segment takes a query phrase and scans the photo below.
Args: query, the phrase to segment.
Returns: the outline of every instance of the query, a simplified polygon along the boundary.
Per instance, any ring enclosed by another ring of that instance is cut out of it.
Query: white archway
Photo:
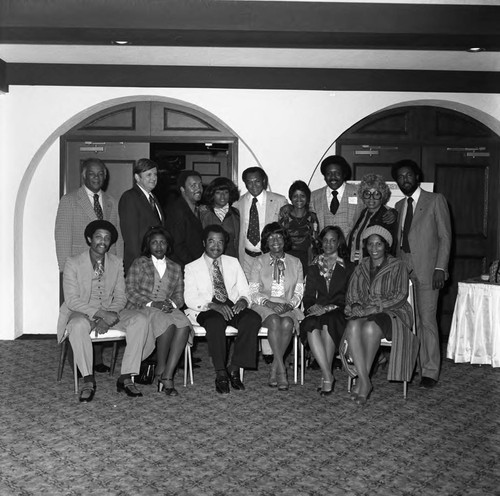
[[[133,95],[105,100],[89,107],[68,119],[51,133],[38,149],[30,161],[24,173],[16,196],[14,212],[14,231],[13,235],[14,251],[13,259],[14,267],[14,338],[18,337],[23,333],[24,323],[24,307],[23,303],[24,289],[23,284],[25,255],[24,250],[25,208],[29,190],[38,167],[48,151],[60,137],[86,119],[102,111],[121,104],[142,101],[157,101],[169,104],[175,104],[193,110],[209,116],[231,132],[245,148],[257,165],[262,167],[261,163],[257,157],[242,137],[213,113],[201,107],[183,100],[157,95]]]

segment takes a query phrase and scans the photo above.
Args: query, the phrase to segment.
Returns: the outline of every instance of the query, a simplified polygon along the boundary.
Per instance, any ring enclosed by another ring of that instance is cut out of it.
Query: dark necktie
[[[95,193],[97,194],[94,194],[94,210],[98,220],[103,220],[103,213],[99,200],[99,194]]]
[[[410,196],[407,200],[407,205],[406,214],[404,222],[403,229],[402,243],[401,247],[404,252],[409,253],[411,252],[408,238],[411,226],[413,215],[413,208],[412,206],[413,200]]]
[[[250,210],[248,230],[247,235],[248,240],[255,246],[259,243],[260,239],[259,220],[259,216],[257,206],[257,200],[254,196]]]
[[[213,279],[214,293],[214,297],[218,302],[223,303],[227,302],[228,296],[227,291],[224,283],[223,276],[220,269],[219,265],[218,260],[213,260]]]
[[[330,205],[330,212],[334,215],[335,215],[339,207],[338,192],[337,190],[333,190],[332,193],[332,199]]]
[[[159,220],[161,220],[156,204],[155,200],[152,194],[149,194],[149,201],[152,209],[154,213]]]

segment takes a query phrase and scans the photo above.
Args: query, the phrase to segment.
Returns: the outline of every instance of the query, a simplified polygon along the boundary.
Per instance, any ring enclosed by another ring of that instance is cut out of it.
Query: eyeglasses
[[[362,195],[362,198],[367,200],[372,198],[376,200],[380,200],[382,197],[382,195],[380,191],[371,191],[365,190]]]

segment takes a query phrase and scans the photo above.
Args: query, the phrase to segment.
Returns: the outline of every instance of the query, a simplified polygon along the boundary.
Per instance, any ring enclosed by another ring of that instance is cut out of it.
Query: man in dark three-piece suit
[[[202,233],[203,229],[199,214],[199,204],[203,190],[202,182],[200,174],[194,170],[184,170],[180,172],[177,181],[177,185],[181,195],[169,208],[169,213],[166,224],[167,229],[173,237],[174,241],[173,251],[170,258],[182,267],[201,256],[204,250],[203,248]]]
[[[140,256],[141,252],[143,237],[150,227],[159,226],[164,226],[165,222],[165,215],[156,197],[152,192],[157,183],[157,165],[154,161],[144,158],[137,161],[133,168],[135,183],[131,189],[124,192],[121,197],[119,203],[120,226],[124,242],[124,264],[125,272],[127,272],[134,259]]]
[[[417,330],[420,342],[421,387],[430,388],[435,386],[439,377],[441,357],[440,352],[439,334],[436,316],[439,293],[448,277],[448,265],[452,236],[449,210],[446,200],[442,194],[426,192],[419,187],[422,174],[419,166],[413,160],[401,160],[392,167],[392,176],[406,197],[395,204],[398,212],[400,237],[397,246],[397,255],[407,263],[410,276],[414,284],[417,301]]]
[[[148,325],[146,317],[137,311],[125,309],[126,301],[125,284],[122,260],[107,252],[117,238],[117,230],[109,221],[97,220],[90,223],[84,231],[90,249],[67,260],[63,271],[63,286],[65,301],[60,309],[58,324],[58,342],[68,339],[72,348],[75,362],[83,378],[83,382],[80,393],[80,402],[91,402],[94,396],[96,385],[93,373],[93,357],[90,333],[104,334],[111,328],[125,331],[127,344],[122,361],[121,374],[117,382],[117,389],[132,397],[142,396],[132,381],[131,376],[138,374],[148,331]]]
[[[344,182],[351,177],[351,170],[349,165],[345,159],[339,155],[333,155],[324,159],[321,164],[321,172],[327,185],[311,193],[311,210],[317,214],[320,232],[325,226],[334,225],[339,226],[342,230],[346,239],[347,239],[353,226],[364,206],[362,202],[357,195],[357,186]]]

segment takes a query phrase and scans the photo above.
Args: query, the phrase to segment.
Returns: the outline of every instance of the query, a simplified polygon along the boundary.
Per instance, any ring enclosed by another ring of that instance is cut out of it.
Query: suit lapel
[[[426,193],[426,192],[422,190],[418,201],[416,205],[412,222],[411,229],[413,229],[413,226],[419,223],[428,206],[430,201],[430,197]]]
[[[92,204],[88,196],[84,187],[82,186],[78,192],[78,202],[82,209],[89,218],[91,220],[96,220],[97,218]]]

